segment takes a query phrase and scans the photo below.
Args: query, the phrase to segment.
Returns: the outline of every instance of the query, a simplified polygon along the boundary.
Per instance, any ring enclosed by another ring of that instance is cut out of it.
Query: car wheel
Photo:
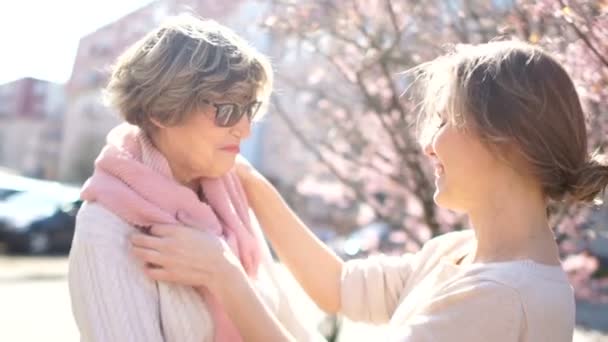
[[[48,252],[50,249],[50,239],[48,235],[44,232],[33,232],[28,235],[27,244],[27,252],[34,254],[40,254]]]

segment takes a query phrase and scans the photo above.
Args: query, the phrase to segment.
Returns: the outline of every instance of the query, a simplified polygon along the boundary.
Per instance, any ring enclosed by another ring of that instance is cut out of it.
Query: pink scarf
[[[84,185],[81,195],[83,200],[99,203],[132,225],[139,227],[147,227],[154,224],[181,224],[199,229],[205,229],[224,238],[232,250],[239,258],[245,270],[250,277],[255,277],[261,258],[261,251],[251,227],[246,196],[238,178],[233,171],[218,179],[205,179],[200,182],[203,192],[209,204],[203,203],[191,189],[181,185],[174,180],[167,161],[138,127],[127,124],[120,124],[107,135],[107,143],[96,160],[94,174]],[[217,301],[209,292],[204,297],[215,320],[215,341],[242,341],[240,334]]]

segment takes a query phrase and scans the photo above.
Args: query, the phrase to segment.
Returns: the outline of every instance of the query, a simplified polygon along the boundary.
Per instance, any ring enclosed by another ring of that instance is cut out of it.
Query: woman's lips
[[[228,145],[230,146],[225,146],[221,148],[220,149],[227,152],[238,154],[240,151],[240,147],[237,145]]]
[[[435,176],[440,177],[438,176],[442,176],[444,172],[443,167],[444,166],[439,165],[435,167]]]
[[[434,164],[435,172],[435,176],[438,177],[442,176],[445,172],[443,165],[439,164],[440,163],[436,163]]]

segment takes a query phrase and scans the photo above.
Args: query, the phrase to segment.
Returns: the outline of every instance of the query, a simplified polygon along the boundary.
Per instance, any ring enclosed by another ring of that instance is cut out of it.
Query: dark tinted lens
[[[234,123],[238,122],[239,117],[238,110],[236,106],[232,104],[223,104],[217,106],[216,121],[216,125],[224,127],[234,125]]]
[[[253,120],[253,119],[259,110],[261,106],[261,102],[255,102],[251,104],[248,109],[247,114],[250,121]]]

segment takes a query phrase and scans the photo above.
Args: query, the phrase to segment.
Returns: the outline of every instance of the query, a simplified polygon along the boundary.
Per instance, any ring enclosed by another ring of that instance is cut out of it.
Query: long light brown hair
[[[512,41],[499,41],[478,45],[459,45],[452,52],[411,70],[423,84],[423,97],[421,115],[422,139],[439,116],[459,128],[471,131],[491,148],[499,152],[515,151],[525,163],[527,171],[539,181],[545,196],[558,201],[564,199],[586,201],[592,200],[608,185],[608,168],[603,160],[588,151],[587,135],[583,110],[573,82],[562,66],[551,56],[539,48],[528,44]]]

